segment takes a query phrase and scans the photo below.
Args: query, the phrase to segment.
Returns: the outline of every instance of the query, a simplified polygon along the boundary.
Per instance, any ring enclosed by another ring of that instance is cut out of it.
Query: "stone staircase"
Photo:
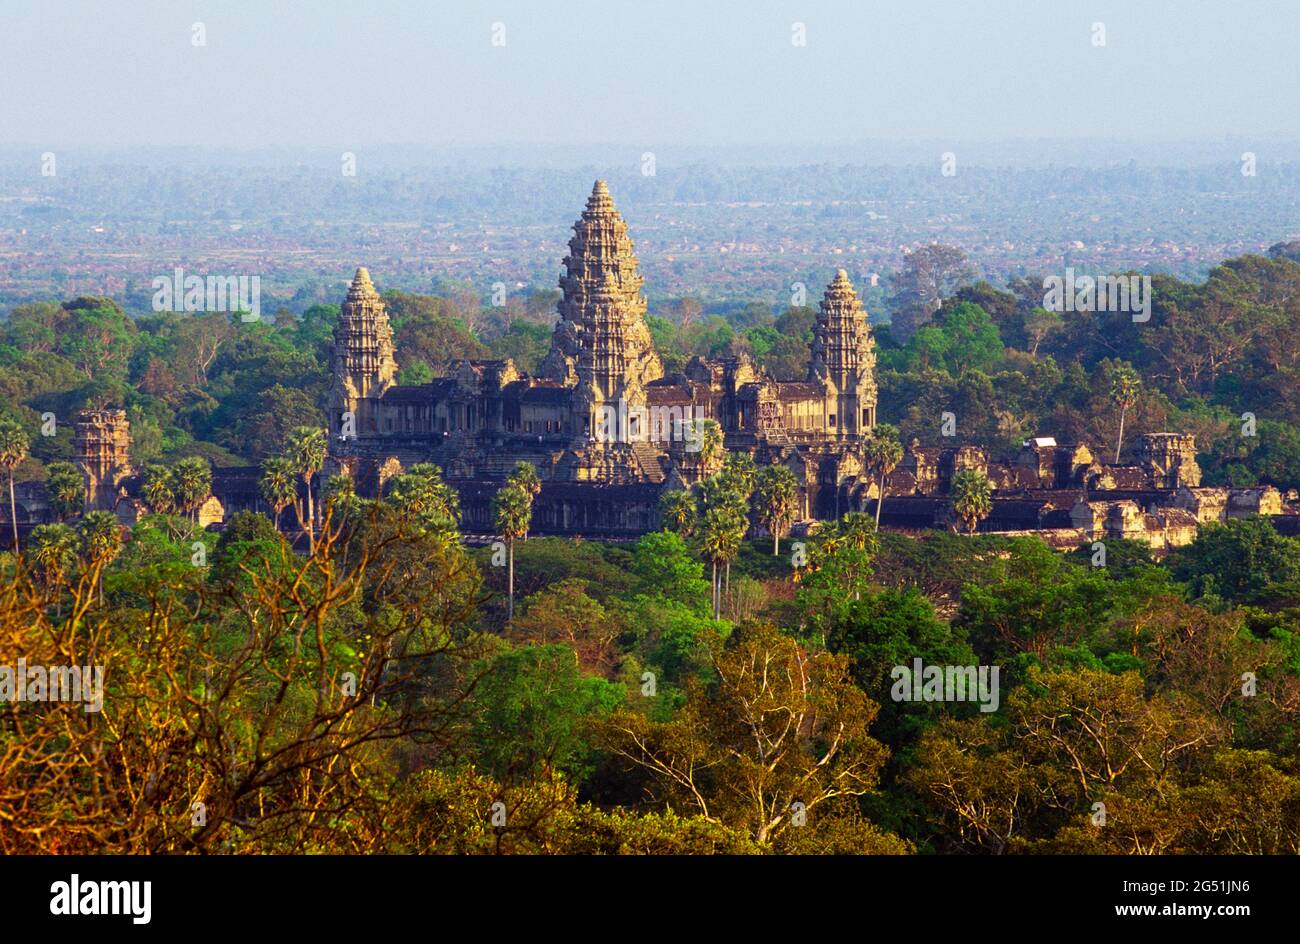
[[[642,469],[643,475],[646,481],[656,484],[662,483],[665,479],[663,468],[659,460],[659,451],[653,444],[644,442],[631,443],[632,451]]]

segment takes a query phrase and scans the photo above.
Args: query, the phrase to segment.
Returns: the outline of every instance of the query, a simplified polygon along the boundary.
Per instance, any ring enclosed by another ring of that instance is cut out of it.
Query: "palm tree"
[[[56,461],[47,466],[46,488],[51,506],[61,522],[83,510],[86,498],[86,491],[84,478],[80,470],[70,462]]]
[[[514,584],[513,548],[515,540],[525,535],[529,528],[532,512],[532,499],[529,493],[517,484],[507,484],[498,491],[494,501],[496,527],[506,544],[508,553],[508,618],[513,619],[514,598],[513,594]]]
[[[309,549],[314,554],[315,542],[315,509],[312,488],[312,479],[323,466],[327,453],[327,438],[326,431],[320,428],[302,426],[295,429],[289,436],[286,455],[306,486],[307,519],[306,523],[309,537]]]
[[[55,591],[56,615],[61,616],[62,595],[58,590],[76,563],[79,540],[76,532],[66,524],[42,524],[34,529],[29,536],[29,544],[33,561],[41,574],[48,591]]]
[[[409,471],[390,480],[386,498],[389,503],[414,517],[420,526],[434,533],[446,536],[454,533],[459,526],[461,511],[457,492],[443,481],[441,468],[431,463],[419,463],[412,466]]]
[[[148,465],[142,474],[141,496],[153,513],[163,515],[172,514],[176,509],[176,500],[174,476],[171,470],[161,465]]]
[[[79,529],[83,551],[90,565],[99,570],[97,583],[99,602],[103,602],[102,569],[120,553],[123,544],[122,529],[115,515],[106,511],[91,511],[86,514],[79,523]]]
[[[710,470],[716,470],[724,457],[724,439],[721,427],[714,419],[697,419],[691,421],[691,434],[688,438],[688,445],[698,442],[698,464],[705,474],[711,474]]]
[[[704,481],[699,488],[699,526],[697,535],[703,555],[712,563],[714,619],[720,618],[722,596],[724,592],[723,583],[719,581],[719,565],[723,566],[725,573],[725,587],[728,592],[730,564],[738,554],[749,524],[747,515],[748,501],[727,478],[719,475]]]
[[[747,501],[752,494],[757,478],[758,471],[752,456],[747,453],[731,452],[726,454],[722,469],[719,475],[728,486]]]
[[[876,478],[878,489],[875,513],[875,524],[878,531],[885,494],[885,479],[895,469],[902,458],[903,452],[897,429],[889,424],[880,424],[873,428],[864,443],[863,449],[865,464],[869,473]]]
[[[797,510],[797,481],[794,474],[788,467],[781,465],[771,465],[763,468],[757,475],[754,496],[759,521],[773,536],[773,556],[780,555],[779,543],[782,535],[788,531],[794,520]]]
[[[0,418],[0,466],[6,470],[8,478],[10,513],[13,535],[13,549],[15,554],[19,553],[19,537],[17,517],[14,478],[16,468],[28,455],[30,439],[21,424],[9,417]]]
[[[958,472],[952,480],[951,493],[952,510],[965,525],[969,534],[973,535],[979,522],[988,517],[992,509],[992,489],[990,481],[983,473],[973,469],[965,469]]]
[[[507,479],[507,483],[517,485],[523,489],[530,497],[530,501],[534,501],[540,493],[542,485],[535,466],[530,462],[520,461]],[[527,541],[529,535],[525,534],[523,540]]]
[[[1121,362],[1113,369],[1110,393],[1111,399],[1120,407],[1120,417],[1115,456],[1115,464],[1119,463],[1126,412],[1136,404],[1141,391],[1141,378],[1130,365]]]
[[[296,480],[297,473],[291,461],[285,457],[273,457],[263,463],[259,487],[260,496],[274,510],[276,529],[280,530],[282,511],[291,504],[297,506],[298,494]]]
[[[173,469],[173,478],[175,493],[180,510],[190,515],[192,521],[197,521],[197,510],[211,494],[212,478],[212,471],[208,461],[196,455],[180,460]]]
[[[664,528],[687,537],[692,534],[695,515],[695,499],[688,490],[674,489],[662,494],[659,503],[660,518]]]

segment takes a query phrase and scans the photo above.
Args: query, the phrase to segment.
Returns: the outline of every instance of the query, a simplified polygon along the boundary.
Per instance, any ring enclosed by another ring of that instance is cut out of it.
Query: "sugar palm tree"
[[[723,567],[726,590],[729,590],[729,576],[730,564],[737,556],[749,524],[747,515],[748,507],[747,499],[735,488],[733,482],[722,476],[704,480],[699,489],[699,504],[697,537],[703,556],[711,562],[715,619],[720,617],[724,586],[719,579],[719,567]]]
[[[208,461],[196,455],[180,460],[173,469],[173,478],[175,494],[180,510],[188,514],[196,522],[198,509],[211,494],[212,478],[212,471]]]
[[[659,505],[660,518],[664,529],[689,537],[693,529],[695,514],[695,499],[688,490],[674,489],[661,494]]]
[[[56,461],[47,466],[46,488],[51,506],[61,522],[80,512],[84,509],[86,497],[85,479],[80,470],[70,462]]]
[[[1141,390],[1141,378],[1129,364],[1121,363],[1113,369],[1110,393],[1111,398],[1120,409],[1120,417],[1115,456],[1115,464],[1119,463],[1126,413],[1137,403]]]
[[[875,513],[875,524],[878,531],[885,494],[885,479],[895,469],[902,458],[903,452],[897,429],[889,424],[880,424],[873,428],[864,443],[863,449],[865,464],[868,471],[876,479],[878,492]]]
[[[797,481],[793,472],[785,465],[771,465],[765,467],[758,473],[753,497],[759,522],[773,535],[773,556],[780,555],[779,543],[782,535],[788,531],[794,520],[797,510]]]
[[[520,486],[530,497],[530,501],[535,501],[540,494],[542,483],[535,467],[531,462],[519,461],[513,472],[507,477],[507,483]],[[523,539],[527,542],[528,536],[525,532]]]
[[[268,459],[263,463],[259,486],[260,497],[273,509],[276,528],[280,531],[282,513],[285,508],[292,504],[296,506],[298,497],[296,479],[297,473],[290,459],[281,456]]]
[[[494,501],[496,529],[506,543],[508,556],[508,618],[513,619],[514,599],[514,565],[513,560],[514,542],[528,532],[532,513],[532,497],[518,484],[507,484],[498,491]]]
[[[145,467],[142,474],[141,496],[153,513],[163,515],[172,514],[176,509],[176,500],[174,476],[171,470],[161,465],[150,465]]]
[[[61,616],[62,595],[59,591],[67,576],[75,566],[79,541],[77,533],[65,523],[43,524],[33,529],[29,537],[29,546],[32,559],[42,578],[47,590],[55,594],[56,614]]]
[[[10,514],[13,537],[13,549],[15,554],[20,553],[14,478],[16,467],[28,456],[30,441],[27,433],[20,423],[8,417],[0,418],[0,466],[7,472],[9,496]]]
[[[409,471],[389,481],[386,501],[413,517],[421,526],[432,532],[447,536],[453,534],[459,526],[461,511],[457,492],[443,480],[441,468],[431,463],[419,463],[412,466]],[[530,507],[532,500],[529,494]]]
[[[315,508],[312,489],[312,480],[323,466],[327,453],[327,440],[326,431],[320,428],[302,426],[297,428],[290,434],[285,454],[306,486],[307,526],[309,538],[309,548],[314,554],[315,540]]]
[[[951,501],[953,512],[965,524],[968,534],[973,535],[978,523],[989,516],[992,509],[992,489],[990,481],[983,473],[973,469],[965,469],[958,472],[953,478],[951,489]]]
[[[99,571],[97,583],[99,601],[103,602],[102,569],[120,554],[123,545],[122,528],[114,514],[106,511],[91,511],[84,516],[79,524],[79,531],[83,553],[91,566]]]

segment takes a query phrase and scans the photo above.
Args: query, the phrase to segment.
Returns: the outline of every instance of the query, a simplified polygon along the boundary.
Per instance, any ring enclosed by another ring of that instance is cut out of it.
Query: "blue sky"
[[[682,145],[733,147],[818,142],[1056,138],[1163,140],[1300,137],[1300,85],[1295,44],[1300,34],[1300,2],[1288,0],[1078,2],[1074,0],[900,0],[896,2],[723,2],[716,0],[465,2],[251,2],[6,0],[0,8],[0,146],[353,147],[364,143],[483,147],[503,143],[563,145],[615,144],[652,150]],[[207,46],[191,45],[191,24],[206,27]],[[790,43],[795,22],[806,24],[807,46]],[[505,23],[505,46],[491,45],[492,24]],[[1092,45],[1092,23],[1105,24],[1106,46]]]

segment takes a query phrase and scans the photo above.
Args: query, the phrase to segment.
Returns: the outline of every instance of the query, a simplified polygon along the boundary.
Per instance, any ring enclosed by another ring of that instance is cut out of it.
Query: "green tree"
[[[294,429],[289,438],[285,455],[291,462],[297,474],[301,477],[306,489],[306,526],[309,538],[309,548],[315,549],[315,508],[312,485],[312,480],[323,466],[327,453],[327,442],[326,431],[322,428],[302,426]]]
[[[992,485],[984,474],[974,469],[962,469],[953,478],[951,488],[951,506],[955,515],[965,526],[968,534],[973,534],[980,521],[988,517],[992,510]]]
[[[1187,584],[1196,597],[1216,595],[1231,602],[1242,602],[1272,584],[1282,584],[1300,580],[1300,540],[1281,535],[1266,517],[1252,517],[1202,525],[1193,543],[1170,554],[1169,564],[1176,579]]]
[[[624,686],[581,672],[573,650],[565,644],[523,646],[495,657],[479,672],[474,690],[474,741],[481,766],[503,782],[530,781],[550,770],[558,770],[579,783],[591,769],[594,755],[584,729],[593,721],[611,713],[625,698]]]
[[[98,595],[101,603],[103,599],[102,573],[104,568],[120,554],[123,547],[123,530],[115,515],[106,511],[92,511],[84,515],[78,526],[82,552],[87,562],[89,569],[95,576]]]
[[[532,513],[532,499],[529,493],[517,484],[507,484],[498,491],[494,501],[494,514],[497,531],[501,536],[506,545],[508,561],[508,618],[514,618],[514,545],[516,540],[527,534],[530,525]]]
[[[507,482],[521,488],[530,497],[530,502],[534,502],[541,492],[542,484],[534,464],[530,462],[520,461],[507,478]],[[529,539],[526,532],[523,537],[525,542]]]
[[[173,480],[179,510],[190,515],[191,519],[196,521],[198,509],[211,494],[212,478],[212,470],[207,460],[196,456],[185,458],[177,462],[173,470]]]
[[[1115,463],[1119,462],[1126,416],[1128,412],[1137,402],[1141,392],[1141,379],[1137,372],[1128,364],[1121,362],[1112,369],[1110,388],[1110,397],[1120,411],[1115,456]]]
[[[259,495],[273,510],[275,525],[279,530],[283,510],[289,506],[298,504],[297,471],[289,458],[281,456],[265,460],[262,465],[262,472],[259,482]]]
[[[171,515],[177,508],[177,500],[173,470],[159,464],[150,464],[144,468],[142,473],[141,496],[153,514]]]
[[[695,499],[688,490],[673,489],[662,493],[659,502],[660,519],[664,529],[688,537],[692,535],[695,513]]]
[[[713,599],[713,617],[720,618],[725,588],[718,568],[723,568],[729,577],[730,563],[736,558],[748,527],[748,500],[721,475],[702,482],[699,491],[698,526],[696,536],[701,552],[712,567]]]
[[[61,522],[79,513],[84,509],[86,497],[84,476],[72,463],[64,461],[54,461],[47,466],[46,488],[51,506]]]
[[[61,615],[62,597],[61,588],[76,565],[79,542],[77,533],[65,523],[38,525],[29,536],[29,545],[31,557],[44,582],[47,592],[56,598],[56,615]]]
[[[403,474],[395,477],[388,482],[386,501],[399,507],[429,533],[445,537],[455,534],[459,526],[461,511],[457,492],[443,480],[441,468],[431,463],[417,463]]]
[[[863,454],[867,471],[876,478],[878,493],[875,512],[875,523],[878,531],[885,495],[885,479],[895,469],[902,458],[903,452],[897,429],[889,424],[879,424],[870,431],[863,444]]]
[[[767,465],[758,473],[754,493],[757,517],[760,523],[773,535],[773,556],[780,554],[780,539],[791,527],[798,511],[798,494],[797,481],[792,471],[785,465]]]
[[[29,455],[30,438],[21,424],[9,417],[0,417],[0,466],[7,472],[9,496],[9,508],[13,539],[13,548],[15,555],[20,552],[14,480],[16,467]]]

